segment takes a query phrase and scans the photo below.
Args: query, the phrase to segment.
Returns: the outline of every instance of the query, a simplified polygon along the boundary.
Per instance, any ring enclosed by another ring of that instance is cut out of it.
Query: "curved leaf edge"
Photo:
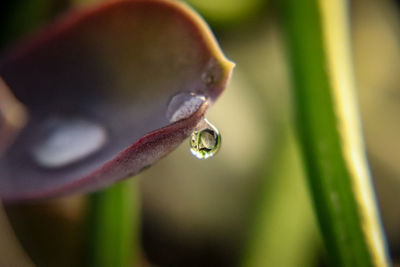
[[[205,101],[191,116],[159,129],[152,131],[141,138],[107,162],[99,169],[80,179],[71,182],[65,185],[50,190],[37,192],[33,191],[23,195],[16,195],[2,196],[2,201],[8,204],[22,202],[32,200],[41,200],[50,198],[63,196],[73,193],[86,193],[101,189],[113,184],[119,181],[136,175],[149,167],[178,147],[191,133],[203,118],[209,106],[209,102]]]

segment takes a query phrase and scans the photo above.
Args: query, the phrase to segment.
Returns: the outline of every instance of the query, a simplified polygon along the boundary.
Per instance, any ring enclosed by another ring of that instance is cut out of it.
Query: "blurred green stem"
[[[138,246],[139,210],[138,179],[130,179],[111,186],[103,191],[94,193],[90,197],[90,201],[89,224],[92,237],[89,241],[91,252],[89,262],[89,266],[104,267],[121,267],[134,266],[137,261]]]
[[[335,266],[385,266],[389,265],[370,176],[365,157],[355,96],[348,32],[346,2],[342,0],[287,0],[282,4],[294,84],[294,96],[300,141],[308,173],[308,179],[316,210],[328,253]]]
[[[262,183],[258,188],[255,214],[250,229],[249,237],[245,246],[241,267],[277,266],[293,267],[302,266],[314,266],[316,259],[316,250],[320,245],[319,238],[310,202],[304,182],[304,175],[301,163],[299,152],[294,139],[293,127],[284,126],[275,142],[277,147],[274,151],[274,158],[271,164],[266,165],[261,174]]]

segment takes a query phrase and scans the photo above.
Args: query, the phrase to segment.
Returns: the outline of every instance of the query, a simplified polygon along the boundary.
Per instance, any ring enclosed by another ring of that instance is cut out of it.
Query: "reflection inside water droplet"
[[[80,119],[69,120],[55,119],[50,119],[44,126],[45,130],[42,138],[34,148],[32,154],[35,162],[42,167],[51,168],[59,168],[74,163],[87,157],[100,149],[105,144],[107,137],[105,129],[101,126],[92,122]]]
[[[169,103],[166,114],[167,118],[170,122],[175,122],[182,119],[186,118],[193,114],[194,112],[200,108],[200,107],[206,100],[205,96],[192,93],[179,93],[172,98]]]
[[[206,159],[211,157],[215,155],[218,151],[221,145],[221,136],[217,128],[210,123],[207,119],[203,119],[196,128],[191,135],[190,142],[190,150],[193,155],[199,159]]]

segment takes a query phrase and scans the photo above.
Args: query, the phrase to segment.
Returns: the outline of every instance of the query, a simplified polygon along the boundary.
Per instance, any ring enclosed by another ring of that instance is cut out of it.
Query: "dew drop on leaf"
[[[170,122],[175,122],[179,120],[187,118],[191,115],[206,101],[206,97],[198,94],[185,92],[186,93],[179,93],[172,97],[168,104],[168,106],[166,114],[167,118]]]
[[[190,151],[196,158],[201,159],[206,159],[211,157],[215,155],[218,151],[221,145],[221,135],[216,127],[211,124],[207,119],[203,119],[192,133],[190,139]]]

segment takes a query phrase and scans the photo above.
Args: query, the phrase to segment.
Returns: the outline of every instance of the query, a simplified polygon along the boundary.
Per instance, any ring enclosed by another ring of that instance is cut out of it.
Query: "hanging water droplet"
[[[221,145],[221,136],[217,128],[210,123],[207,119],[203,119],[196,128],[191,135],[190,142],[190,150],[193,155],[199,159],[206,159],[211,157],[215,155],[218,151]]]
[[[179,93],[172,98],[169,103],[166,114],[167,118],[170,122],[175,122],[182,119],[186,118],[193,114],[206,100],[205,96],[193,93],[189,93]]]
[[[107,139],[107,135],[105,129],[101,126],[92,122],[80,119],[66,119],[55,118],[47,120],[43,127],[43,133],[41,138],[35,146],[32,152],[33,158],[39,166],[49,168],[59,168],[74,163],[91,155],[103,147]]]

